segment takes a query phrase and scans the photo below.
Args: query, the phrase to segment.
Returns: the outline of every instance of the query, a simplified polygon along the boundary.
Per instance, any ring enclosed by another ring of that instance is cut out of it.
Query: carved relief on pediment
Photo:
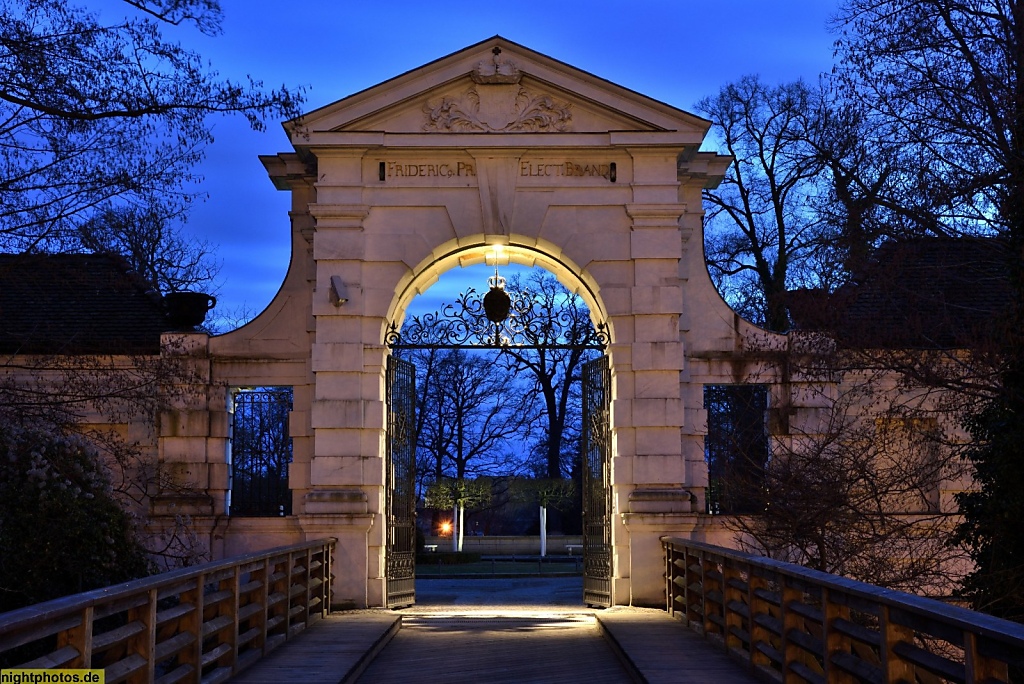
[[[422,130],[432,132],[560,132],[570,130],[572,119],[572,104],[557,101],[547,94],[533,94],[524,87],[517,85],[485,85],[481,84],[470,89],[459,97],[444,97],[437,101],[428,101],[424,108],[427,118]]]
[[[498,58],[501,53],[500,48],[495,48],[494,59],[481,61],[470,75],[471,79],[477,84],[518,84],[522,77],[522,73],[516,64],[511,60]]]

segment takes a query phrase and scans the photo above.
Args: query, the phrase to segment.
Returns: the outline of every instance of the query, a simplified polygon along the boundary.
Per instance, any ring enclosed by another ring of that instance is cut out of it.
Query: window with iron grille
[[[765,471],[770,454],[767,428],[768,390],[766,385],[709,385],[704,387],[704,403],[707,414],[707,434],[705,438],[705,453],[709,474],[709,485],[707,493],[707,512],[713,514],[747,514],[763,512],[766,504]]]
[[[228,459],[230,470],[228,509],[231,516],[267,517],[291,515],[291,494],[288,481],[288,471],[292,458],[292,443],[289,433],[288,422],[293,400],[292,387],[254,387],[234,390],[231,399],[232,415]]]

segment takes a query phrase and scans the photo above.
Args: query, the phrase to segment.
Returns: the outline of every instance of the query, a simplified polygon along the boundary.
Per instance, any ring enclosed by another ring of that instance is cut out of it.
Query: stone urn
[[[190,330],[202,324],[207,314],[216,304],[216,298],[209,294],[196,292],[170,292],[163,297],[168,323],[176,330]]]

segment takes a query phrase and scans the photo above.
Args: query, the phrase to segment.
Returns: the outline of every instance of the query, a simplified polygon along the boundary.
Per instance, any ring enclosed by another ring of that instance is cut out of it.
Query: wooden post
[[[88,606],[81,611],[81,621],[78,626],[60,633],[58,637],[57,645],[58,649],[68,646],[74,647],[78,652],[78,656],[68,663],[67,667],[73,669],[90,669],[92,658],[93,626],[94,610],[93,606]]]
[[[334,544],[329,542],[324,545],[323,556],[323,572],[324,586],[323,584],[324,615],[326,616],[330,614],[333,597],[333,560]]]
[[[687,616],[686,591],[686,560],[685,551],[681,552],[673,543],[671,552],[672,556],[671,574],[672,576],[672,613],[674,617],[682,605],[682,617],[685,623]]]
[[[747,646],[735,632],[737,630],[743,630],[745,618],[730,607],[730,603],[743,603],[744,592],[734,585],[741,581],[741,572],[735,565],[739,562],[725,557],[722,566],[722,585],[723,603],[722,608],[725,622],[723,640],[726,650]],[[748,635],[751,630],[747,629]]]
[[[702,613],[702,629],[705,636],[716,631],[715,625],[710,619],[710,615],[712,602],[708,598],[708,593],[713,590],[713,586],[710,586],[713,581],[709,576],[710,566],[710,562],[705,551],[700,551],[698,556],[700,561],[700,578]]]
[[[267,633],[269,614],[270,576],[272,568],[268,558],[263,558],[262,568],[258,571],[262,586],[258,591],[258,600],[261,605],[261,610],[254,616],[259,622],[258,627],[260,631],[257,642],[253,646],[254,649],[258,648],[265,656],[267,653]]]
[[[781,596],[780,607],[782,631],[781,637],[783,660],[782,667],[783,681],[787,683],[792,682],[804,682],[803,678],[792,670],[792,664],[801,661],[801,648],[788,637],[791,631],[801,631],[801,616],[796,612],[790,609],[793,604],[799,602],[802,597],[802,592],[791,585],[788,577],[780,574],[779,579],[781,586]]]
[[[271,584],[271,593],[281,595],[285,598],[277,602],[270,610],[273,619],[281,618],[275,625],[275,630],[279,625],[283,631],[283,635],[287,638],[288,626],[288,597],[290,574],[287,565],[291,556],[285,555],[282,560],[280,556],[275,559],[270,559],[271,576],[281,574],[281,577],[274,578]]]
[[[193,589],[181,595],[181,601],[191,603],[193,607],[192,612],[182,618],[183,628],[194,634],[194,642],[184,650],[180,657],[182,663],[192,666],[193,672],[188,680],[197,684],[202,680],[203,629],[205,608],[204,603],[204,597],[206,578],[205,572],[195,577],[195,585]]]
[[[684,573],[684,589],[686,609],[686,619],[687,625],[700,624],[703,631],[703,609],[704,601],[703,594],[704,590],[702,581],[703,567],[699,553],[685,546],[684,551],[685,568]],[[700,613],[696,608],[700,603]]]
[[[771,644],[771,631],[758,623],[757,616],[770,615],[769,603],[757,595],[758,590],[763,590],[767,588],[767,582],[764,577],[754,572],[754,568],[752,566],[748,575],[747,590],[750,632],[749,655],[749,665],[752,672],[764,667],[769,667],[771,662],[769,658],[757,648],[758,644]]]
[[[662,541],[665,562],[664,567],[666,606],[666,611],[670,616],[674,617],[674,588],[672,563],[673,557],[673,547],[666,541]]]
[[[304,584],[305,586],[303,606],[304,605],[303,617],[305,626],[309,626],[311,622],[310,620],[311,584],[312,579],[311,574],[311,562],[312,554],[311,549],[307,548],[305,552],[305,575]]]
[[[143,627],[142,631],[129,639],[127,653],[140,655],[146,662],[145,666],[131,675],[127,681],[133,684],[145,684],[155,680],[155,652],[157,589],[150,589],[147,593],[148,600],[143,605],[128,611],[128,622],[140,622]]]
[[[284,581],[284,593],[285,597],[284,604],[284,631],[285,639],[290,639],[292,623],[291,610],[292,605],[291,592],[294,570],[294,554],[289,552],[286,559],[284,572],[285,576]]]
[[[704,604],[705,616],[705,633],[716,632],[725,637],[725,629],[710,619],[711,606],[717,604],[718,615],[724,623],[725,616],[724,595],[724,583],[722,574],[718,572],[717,563],[707,554],[703,554],[703,577],[704,585],[703,594],[705,598]],[[716,590],[722,602],[710,601],[706,598],[711,590]],[[717,580],[713,575],[718,574]]]
[[[227,580],[230,582],[232,595],[228,603],[228,608],[230,611],[231,623],[229,639],[230,652],[230,661],[228,664],[232,669],[233,672],[237,672],[236,667],[238,663],[239,655],[239,641],[240,630],[239,611],[241,604],[241,598],[240,594],[241,584],[241,569],[240,565],[234,565],[232,576]]]
[[[976,634],[968,631],[964,633],[965,667],[966,680],[967,684],[977,684],[988,681],[1010,681],[1007,663],[983,657],[978,651],[978,638]]]
[[[882,604],[880,613],[881,651],[881,664],[886,682],[908,681],[915,682],[914,667],[899,657],[892,649],[900,642],[913,643],[914,634],[910,628],[893,623],[890,616],[890,607]]]
[[[852,646],[850,638],[835,628],[835,622],[840,619],[850,620],[850,611],[847,606],[836,603],[832,600],[832,592],[828,588],[822,587],[822,622],[824,651],[823,656],[823,664],[825,680],[839,684],[853,684],[856,680],[844,670],[832,664],[832,655],[837,654],[850,654]]]

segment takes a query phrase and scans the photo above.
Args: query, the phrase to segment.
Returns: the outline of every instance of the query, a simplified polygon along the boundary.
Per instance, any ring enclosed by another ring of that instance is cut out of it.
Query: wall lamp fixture
[[[345,288],[340,276],[335,275],[330,277],[330,288],[329,295],[331,303],[338,308],[348,302],[348,299],[345,295]]]

